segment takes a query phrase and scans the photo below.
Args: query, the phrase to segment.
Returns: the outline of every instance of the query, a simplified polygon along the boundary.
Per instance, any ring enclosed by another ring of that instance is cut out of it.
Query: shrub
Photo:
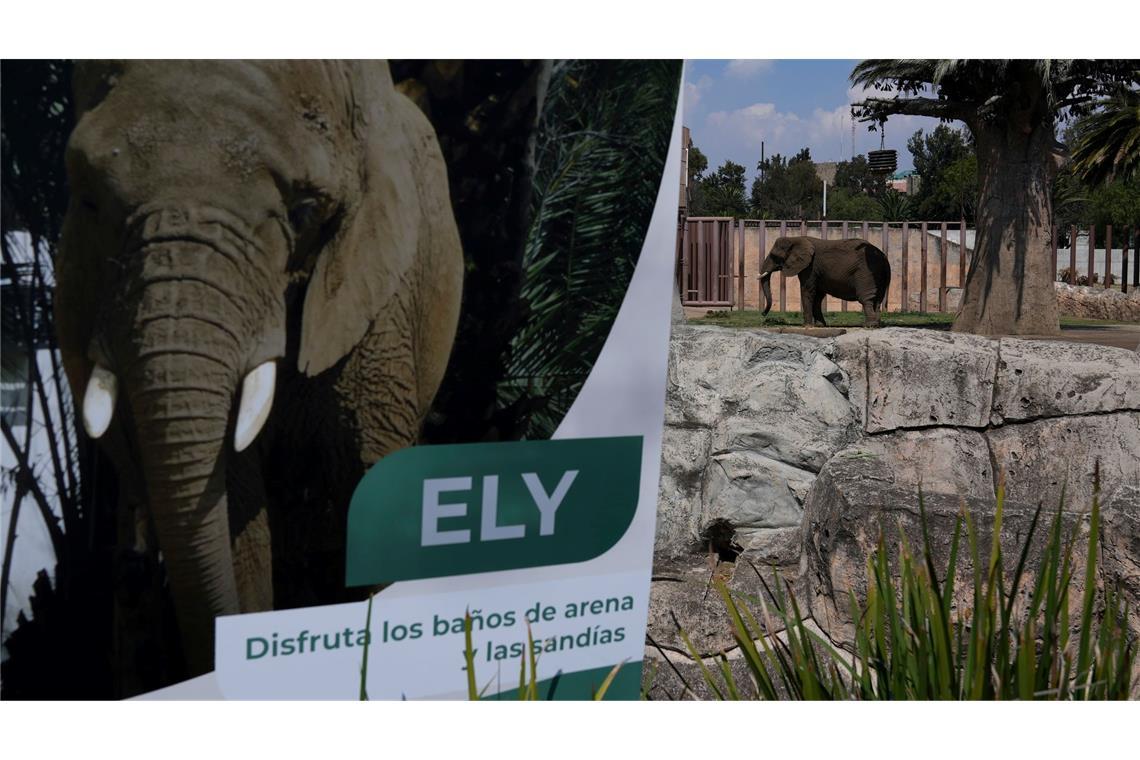
[[[940,576],[934,565],[922,494],[918,495],[922,532],[922,557],[915,556],[902,535],[897,576],[892,574],[883,537],[867,562],[868,593],[864,603],[850,595],[855,631],[854,652],[841,651],[806,626],[794,593],[777,575],[770,587],[753,565],[772,601],[759,600],[761,624],[745,602],[720,580],[715,585],[724,602],[733,634],[746,661],[754,692],[759,698],[891,700],[900,699],[1127,699],[1131,694],[1136,649],[1127,627],[1128,612],[1111,584],[1104,583],[1102,604],[1096,605],[1100,524],[1099,477],[1095,478],[1079,622],[1075,631],[1070,628],[1070,584],[1077,570],[1073,558],[1077,527],[1063,531],[1060,507],[1051,524],[1035,582],[1023,591],[1024,569],[1042,510],[1038,506],[1007,587],[1000,536],[1005,487],[998,486],[992,542],[988,562],[981,562],[975,525],[964,509],[957,519],[947,565]],[[681,630],[681,636],[711,693],[718,699],[739,699],[747,692],[733,676],[723,651],[717,661],[718,679]],[[963,526],[972,563],[973,603],[966,611],[953,611],[952,602]],[[677,670],[687,693],[695,693]],[[1018,596],[1028,601],[1016,612]]]

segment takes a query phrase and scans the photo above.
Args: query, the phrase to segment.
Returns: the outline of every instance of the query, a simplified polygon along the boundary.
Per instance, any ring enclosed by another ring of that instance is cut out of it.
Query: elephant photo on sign
[[[19,520],[41,520],[54,539],[48,551],[13,543],[21,561],[4,565],[4,596],[2,698],[117,698],[152,691],[214,669],[214,622],[219,616],[357,601],[376,589],[346,586],[347,512],[353,493],[370,466],[410,446],[546,439],[553,436],[593,368],[626,295],[660,191],[676,110],[682,62],[601,60],[209,61],[50,61],[19,61],[3,67],[4,271],[46,274],[5,280],[5,355],[55,367],[47,393],[59,393],[60,414],[36,423],[54,456],[18,449],[25,430],[2,423],[16,462],[4,461],[4,478],[38,477],[36,490],[0,489],[5,515],[36,496]],[[27,325],[8,304],[44,303]],[[35,378],[21,381],[20,397],[39,397]],[[8,244],[21,234],[37,242],[22,249]]]
[[[880,327],[880,312],[889,290],[891,271],[888,259],[880,249],[862,239],[830,240],[808,237],[779,237],[760,266],[760,281],[765,300],[764,315],[768,314],[772,305],[771,274],[779,270],[785,277],[798,276],[800,284],[801,308],[805,326],[826,326],[823,310],[823,300],[828,295],[849,301],[856,301],[862,304],[866,327]]]
[[[274,608],[273,538],[262,472],[267,447],[258,445],[263,428],[338,456],[349,473],[414,442],[449,361],[459,313],[464,261],[448,194],[446,168],[431,126],[421,112],[395,89],[384,63],[172,62],[84,63],[75,72],[77,123],[65,153],[71,194],[58,257],[55,313],[60,349],[86,433],[102,442],[120,474],[120,499],[133,518],[138,543],[154,539],[162,556],[190,673],[212,668],[214,617]]]

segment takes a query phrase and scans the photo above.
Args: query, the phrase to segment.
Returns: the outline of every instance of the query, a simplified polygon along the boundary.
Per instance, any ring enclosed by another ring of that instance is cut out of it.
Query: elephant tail
[[[881,310],[886,301],[889,289],[891,278],[891,273],[888,265],[886,269],[882,284],[882,285],[878,290],[877,299],[875,305],[876,311]],[[903,309],[905,312],[906,306],[904,303]]]
[[[876,248],[869,246],[872,250],[867,251],[867,264],[873,278],[876,290],[874,304],[875,310],[881,310],[886,301],[891,280],[891,267],[886,255]]]

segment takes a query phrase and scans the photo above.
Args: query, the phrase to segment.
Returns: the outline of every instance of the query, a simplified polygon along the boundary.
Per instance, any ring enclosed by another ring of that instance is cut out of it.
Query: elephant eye
[[[318,219],[320,209],[320,205],[317,199],[313,198],[306,198],[295,204],[290,208],[288,215],[290,224],[296,232],[302,233],[310,228]]]

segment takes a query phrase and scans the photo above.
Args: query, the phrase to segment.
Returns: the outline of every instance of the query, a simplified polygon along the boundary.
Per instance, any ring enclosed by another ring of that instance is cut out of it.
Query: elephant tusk
[[[116,376],[103,366],[96,365],[89,380],[85,391],[82,410],[83,424],[88,435],[93,439],[98,439],[105,433],[112,419],[117,396],[118,384]]]
[[[246,375],[243,381],[239,409],[234,437],[234,447],[237,452],[243,451],[256,438],[268,417],[274,397],[276,368],[275,362],[271,361],[260,365]]]

